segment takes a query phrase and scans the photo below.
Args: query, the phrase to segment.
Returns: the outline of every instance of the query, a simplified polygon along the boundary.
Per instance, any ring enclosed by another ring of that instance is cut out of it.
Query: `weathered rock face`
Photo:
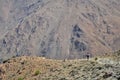
[[[98,1],[90,0],[1,0],[0,3],[0,58],[6,58],[14,56],[26,55],[30,55],[45,56],[49,58],[61,59],[66,58],[83,58],[84,55],[89,52],[92,56],[99,55],[119,49],[120,49],[120,32],[119,34],[120,26],[120,1],[118,0],[96,0]]]

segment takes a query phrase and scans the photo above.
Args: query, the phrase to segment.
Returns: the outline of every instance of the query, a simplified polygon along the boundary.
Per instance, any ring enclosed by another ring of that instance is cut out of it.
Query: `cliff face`
[[[50,58],[62,59],[65,58],[83,58],[85,54],[89,52],[90,56],[102,55],[107,52],[109,52],[120,49],[120,32],[119,34],[120,26],[120,1],[118,0],[96,0],[98,1],[92,0],[0,0],[0,58],[8,58],[14,56],[27,55],[31,55],[44,56]]]

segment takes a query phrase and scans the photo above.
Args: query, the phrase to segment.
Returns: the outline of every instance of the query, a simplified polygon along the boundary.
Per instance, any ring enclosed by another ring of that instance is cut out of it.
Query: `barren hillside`
[[[13,56],[30,55],[44,56],[48,58],[60,59],[71,58],[69,59],[78,58],[83,58],[85,54],[89,52],[90,56],[102,55],[107,52],[115,51],[116,50],[120,49],[120,1],[118,0],[0,0],[0,60],[9,58]]]

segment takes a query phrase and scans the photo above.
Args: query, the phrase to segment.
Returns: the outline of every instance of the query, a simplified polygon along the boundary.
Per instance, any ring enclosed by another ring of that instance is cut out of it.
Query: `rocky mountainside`
[[[120,59],[120,56],[115,57],[115,59],[113,59],[113,57],[101,57],[92,58],[89,60],[84,59],[68,60],[58,60],[46,59],[43,57],[31,57],[23,56],[21,57],[13,58],[9,60],[4,61],[4,63],[2,64],[0,64],[0,80],[120,80],[120,60],[116,60],[119,59]]]
[[[44,56],[48,58],[61,59],[70,58],[68,59],[79,58],[83,58],[85,54],[89,52],[90,56],[102,55],[107,52],[115,51],[116,50],[120,49],[120,17],[120,1],[118,0],[0,0],[0,60],[9,58],[13,56],[30,55]]]

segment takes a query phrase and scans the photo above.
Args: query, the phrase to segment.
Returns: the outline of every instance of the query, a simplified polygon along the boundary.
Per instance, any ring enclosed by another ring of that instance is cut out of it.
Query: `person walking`
[[[86,55],[87,60],[89,60],[90,56],[90,54],[88,52]]]

